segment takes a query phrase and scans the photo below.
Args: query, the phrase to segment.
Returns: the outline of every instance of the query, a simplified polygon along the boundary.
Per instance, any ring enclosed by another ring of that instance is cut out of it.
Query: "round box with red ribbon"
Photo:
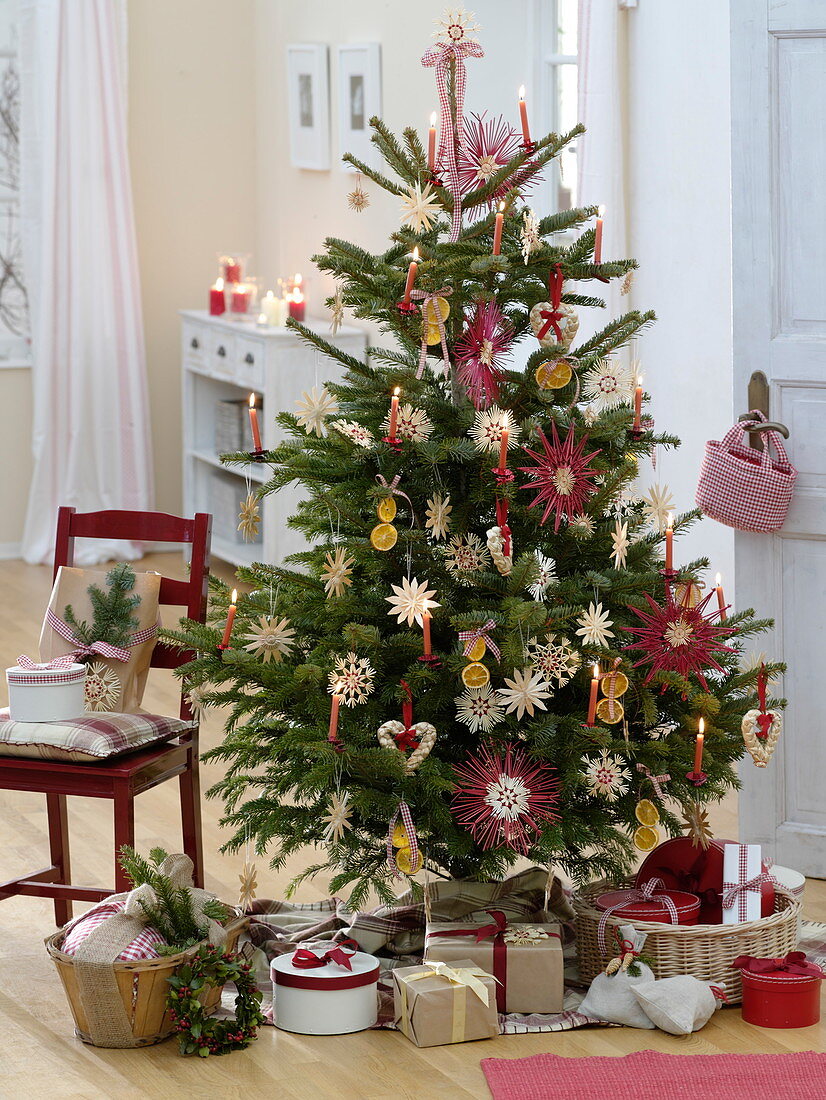
[[[290,955],[283,955],[273,960],[270,969],[273,984],[274,1022],[279,1029],[302,1034],[346,1034],[370,1028],[376,1023],[378,1008],[377,988],[380,969],[377,958],[358,950],[358,944],[351,939],[335,944],[326,943],[300,946]]]

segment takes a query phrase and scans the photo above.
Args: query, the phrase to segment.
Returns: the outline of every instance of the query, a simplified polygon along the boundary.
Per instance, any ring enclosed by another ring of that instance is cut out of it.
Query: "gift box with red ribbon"
[[[641,921],[687,925],[697,924],[700,905],[699,898],[693,893],[666,889],[660,879],[653,878],[641,888],[623,889],[607,892],[598,896],[594,902],[595,907],[605,913],[605,919],[610,915],[629,921]],[[601,920],[600,929],[604,927]]]
[[[376,958],[358,950],[358,944],[351,939],[334,944],[325,943],[300,946],[290,955],[283,955],[274,959],[270,968],[273,985],[274,1021],[279,1029],[302,1034],[346,1034],[372,1027],[377,1020],[379,964]]]
[[[820,982],[826,975],[818,965],[808,960],[804,952],[792,951],[782,958],[768,959],[745,955],[735,958],[732,966],[741,970],[743,990],[742,1016],[745,1021],[765,1028],[790,1028],[807,1027],[817,1024],[820,1019]]]
[[[724,846],[735,842],[713,838],[706,849],[692,841],[689,836],[667,840],[649,853],[637,873],[635,883],[639,889],[654,877],[660,879],[666,889],[683,891],[697,895],[700,903],[698,923],[719,924],[723,921],[723,876]],[[760,916],[770,916],[774,911],[774,884],[767,880],[760,883],[761,899]],[[763,870],[769,869],[764,862]]]
[[[564,968],[560,927],[556,924],[508,923],[504,914],[498,910],[488,910],[484,919],[458,922],[431,922],[426,925],[425,960],[445,962],[454,966],[459,960],[468,960],[496,978],[497,1007],[499,1012],[536,1013],[552,1013],[562,1011],[564,998],[563,979]]]

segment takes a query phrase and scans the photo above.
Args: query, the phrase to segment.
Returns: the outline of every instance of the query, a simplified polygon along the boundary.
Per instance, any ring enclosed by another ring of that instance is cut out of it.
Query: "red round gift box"
[[[639,889],[651,878],[661,878],[667,889],[685,890],[697,894],[700,900],[699,923],[720,924],[722,919],[723,849],[725,844],[736,842],[719,839],[712,839],[707,849],[694,845],[690,837],[681,837],[665,841],[648,854],[637,873],[635,883]],[[764,881],[761,885],[761,917],[773,915],[775,899],[773,883]]]
[[[744,1021],[764,1028],[797,1028],[815,1025],[820,1021],[820,976],[788,973],[756,974],[742,970],[743,995],[742,1006],[742,1017]]]
[[[596,908],[603,911],[613,908],[610,916],[623,918],[633,921],[643,921],[663,923],[672,923],[668,908],[653,901],[632,900],[622,904],[629,894],[629,890],[618,890],[599,895],[595,902]],[[655,890],[652,897],[669,896],[673,902],[677,912],[677,925],[692,925],[698,922],[700,903],[696,895],[685,892],[670,890]]]

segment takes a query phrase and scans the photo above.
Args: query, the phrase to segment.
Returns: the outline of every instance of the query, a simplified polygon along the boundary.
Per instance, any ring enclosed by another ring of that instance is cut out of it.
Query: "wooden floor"
[[[367,1032],[348,1037],[302,1038],[267,1027],[249,1051],[206,1061],[179,1058],[174,1041],[139,1051],[108,1051],[88,1047],[76,1040],[60,984],[43,948],[42,939],[54,930],[52,904],[36,899],[15,898],[0,902],[0,1098],[184,1097],[199,1092],[230,1098],[255,1096],[326,1100],[383,1100],[484,1097],[489,1096],[479,1064],[484,1057],[517,1058],[544,1051],[566,1056],[620,1055],[645,1049],[676,1053],[823,1051],[826,1025],[795,1031],[762,1030],[743,1023],[738,1008],[721,1011],[698,1035],[681,1040],[656,1031],[590,1028],[554,1034],[501,1037],[492,1041],[419,1050],[397,1033]],[[0,562],[0,651],[7,666],[23,651],[35,655],[40,625],[50,586],[50,571],[18,562]],[[47,863],[45,809],[42,797],[0,792],[0,882]],[[111,880],[112,828],[108,803],[79,799],[70,806],[73,876],[76,883],[107,885]],[[138,803],[137,845],[144,850],[156,843],[175,849],[180,843],[175,783],[143,794]],[[217,852],[224,838],[218,825],[219,805],[206,802],[204,824],[208,887],[227,900],[236,897],[239,860]],[[152,672],[145,706],[175,714],[175,684],[164,672]],[[259,896],[279,896],[288,878],[301,865],[298,858],[279,876],[259,867]],[[826,923],[826,882],[807,884],[806,916]],[[714,821],[716,835],[736,835],[736,806],[730,803],[716,810]],[[182,575],[180,558],[157,554],[141,563],[143,568]],[[204,726],[204,746],[213,744],[222,736],[219,715],[209,715]],[[326,896],[326,881],[320,879],[302,889],[304,901]],[[216,768],[205,768],[204,787],[215,780]]]

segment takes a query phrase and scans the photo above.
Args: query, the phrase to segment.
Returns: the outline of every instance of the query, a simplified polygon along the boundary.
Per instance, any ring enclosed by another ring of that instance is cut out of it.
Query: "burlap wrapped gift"
[[[495,1037],[499,1032],[498,1017],[495,1000],[495,979],[468,959],[459,959],[451,966],[437,962],[393,970],[395,1023],[405,1036],[420,1047],[441,1045]]]
[[[517,1013],[556,1013],[562,1011],[564,995],[563,978],[564,967],[560,927],[556,924],[508,924],[503,913],[497,910],[489,910],[484,920],[449,923],[427,923],[425,944],[425,961],[442,961],[455,966],[458,959],[468,959],[497,979],[496,993],[498,1012]]]
[[[74,634],[63,618],[66,606],[71,605],[77,620],[91,622],[93,618],[92,604],[87,590],[93,583],[106,591],[106,573],[63,566],[58,570],[40,636],[40,657],[43,662],[65,654],[74,654],[87,664],[86,710],[125,713],[139,713],[157,634],[161,575],[154,573],[137,573],[132,593],[142,598],[132,615],[139,622],[127,646],[121,649],[108,645],[105,641],[93,640],[90,646],[84,645]]]

